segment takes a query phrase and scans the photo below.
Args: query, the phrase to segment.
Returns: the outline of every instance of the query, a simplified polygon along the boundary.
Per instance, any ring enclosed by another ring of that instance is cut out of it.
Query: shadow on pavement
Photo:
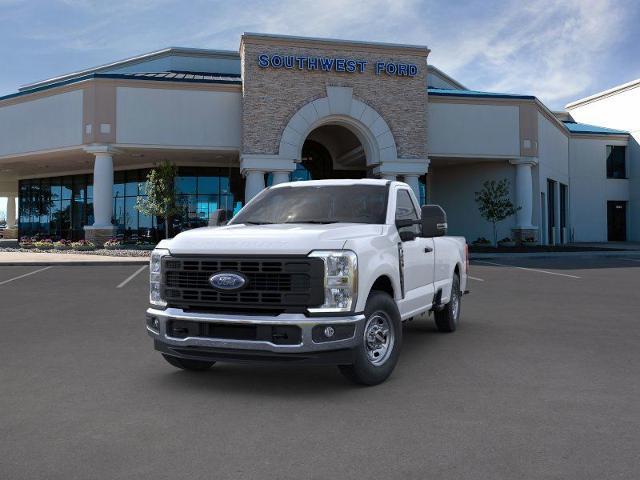
[[[355,391],[369,388],[353,384],[343,377],[335,366],[284,365],[280,364],[265,365],[240,364],[219,362],[206,372],[191,372],[177,370],[167,364],[164,372],[151,380],[154,385],[160,389],[202,391],[212,390],[217,392],[224,391],[234,394],[249,394],[288,398],[294,395],[298,398],[302,397],[316,398],[319,394],[326,398],[338,397],[351,394]],[[402,364],[409,364],[418,352],[428,347],[430,343],[443,339],[446,335],[438,333],[431,318],[405,323],[403,330],[403,346],[400,363],[397,368],[402,368]],[[392,385],[393,376],[383,385]],[[159,362],[165,362],[160,357]]]

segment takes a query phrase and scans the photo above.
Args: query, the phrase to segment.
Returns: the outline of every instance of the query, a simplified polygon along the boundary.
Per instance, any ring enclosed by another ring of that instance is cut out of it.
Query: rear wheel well
[[[381,275],[383,276],[378,277],[371,287],[371,291],[380,291],[390,294],[391,298],[395,299],[393,286],[390,278],[385,275]]]

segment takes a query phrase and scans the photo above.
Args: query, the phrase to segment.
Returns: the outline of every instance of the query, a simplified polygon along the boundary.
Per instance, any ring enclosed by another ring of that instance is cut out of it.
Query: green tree
[[[175,178],[177,175],[177,167],[168,161],[164,161],[149,172],[144,190],[146,197],[139,196],[137,199],[136,209],[140,212],[146,215],[160,217],[164,220],[165,228],[165,238],[169,238],[169,219],[173,216],[181,213],[181,209],[177,201],[177,197],[175,185]]]
[[[475,199],[481,216],[491,223],[493,228],[493,244],[497,246],[497,223],[515,214],[521,207],[516,208],[510,200],[509,183],[507,179],[503,179],[497,182],[494,180],[484,182],[483,187],[479,192],[475,192]]]

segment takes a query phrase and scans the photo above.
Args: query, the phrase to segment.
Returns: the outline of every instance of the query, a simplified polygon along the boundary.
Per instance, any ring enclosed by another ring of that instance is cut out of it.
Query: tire
[[[364,385],[376,385],[382,383],[390,376],[398,361],[402,343],[402,325],[399,312],[395,302],[391,296],[385,292],[373,291],[368,297],[365,308],[365,326],[361,343],[354,349],[354,363],[350,365],[342,365],[338,367],[341,373],[354,383]]]
[[[212,367],[216,363],[213,361],[202,361],[189,359],[185,359],[165,354],[162,354],[165,360],[174,367],[179,368],[184,370],[195,371],[203,371],[207,370]]]
[[[461,308],[461,301],[460,282],[458,274],[456,272],[453,277],[451,295],[450,301],[445,306],[442,310],[434,312],[434,319],[438,331],[445,333],[449,333],[453,332],[457,329],[459,321]]]

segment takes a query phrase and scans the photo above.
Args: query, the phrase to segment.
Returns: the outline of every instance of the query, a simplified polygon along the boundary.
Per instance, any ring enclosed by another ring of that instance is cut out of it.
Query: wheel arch
[[[383,275],[378,276],[371,286],[367,295],[368,296],[371,292],[375,290],[384,292],[390,294],[391,298],[395,299],[395,292],[391,277],[385,274],[381,274]]]
[[[393,270],[384,268],[380,268],[367,277],[371,279],[371,280],[360,286],[358,297],[358,311],[364,310],[368,298],[373,290],[378,290],[389,294],[395,303],[401,295],[401,290],[398,276],[393,274]]]

